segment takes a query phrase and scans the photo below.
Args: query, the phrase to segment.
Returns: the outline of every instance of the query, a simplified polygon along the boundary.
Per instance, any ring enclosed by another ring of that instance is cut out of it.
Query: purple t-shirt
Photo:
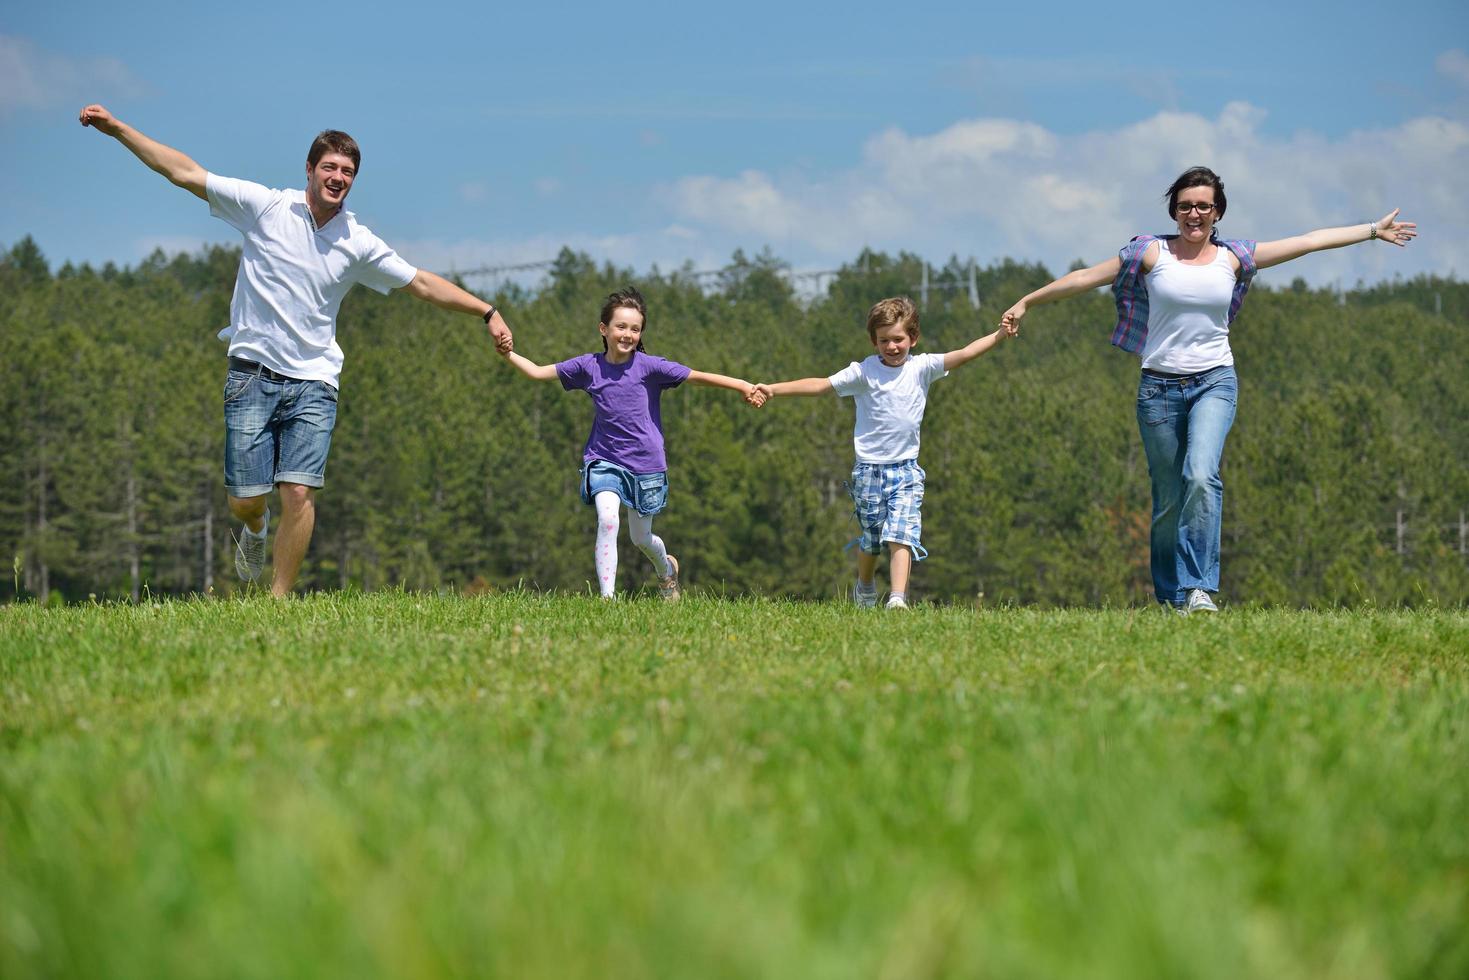
[[[635,353],[627,363],[611,364],[602,353],[589,353],[555,364],[557,376],[565,390],[586,390],[593,400],[595,413],[592,429],[584,451],[584,461],[601,460],[619,465],[634,473],[662,472],[667,470],[661,421],[660,402],[662,390],[680,385],[689,375],[691,369],[679,363],[644,353]]]

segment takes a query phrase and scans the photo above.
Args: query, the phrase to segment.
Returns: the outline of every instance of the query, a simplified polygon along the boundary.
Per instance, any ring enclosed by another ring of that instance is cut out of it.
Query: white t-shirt
[[[1219,245],[1213,262],[1203,266],[1183,264],[1169,250],[1166,242],[1160,242],[1157,260],[1146,276],[1149,310],[1147,338],[1142,354],[1142,368],[1177,374],[1195,373],[1234,363],[1229,341],[1229,311],[1236,279],[1229,249]]]
[[[839,396],[854,398],[856,410],[854,445],[858,461],[872,463],[895,463],[917,458],[920,444],[920,427],[926,406],[927,391],[932,382],[947,375],[942,354],[911,355],[898,367],[887,367],[875,353],[861,362],[854,362],[828,379]]]
[[[247,181],[210,174],[206,175],[206,188],[211,212],[242,233],[244,242],[230,313],[231,323],[219,335],[229,343],[229,354],[255,361],[283,375],[304,380],[321,380],[336,388],[344,356],[335,338],[337,312],[346,293],[359,282],[383,293],[408,285],[418,272],[344,209],[316,229],[302,190],[275,190]]]

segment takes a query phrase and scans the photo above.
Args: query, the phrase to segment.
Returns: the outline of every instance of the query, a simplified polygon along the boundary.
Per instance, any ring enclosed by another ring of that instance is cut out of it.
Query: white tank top
[[[1146,276],[1149,306],[1148,333],[1142,356],[1142,368],[1178,374],[1194,373],[1234,363],[1228,337],[1229,329],[1228,314],[1236,279],[1227,247],[1216,246],[1216,257],[1207,265],[1200,266],[1183,264],[1169,251],[1167,242],[1160,240],[1157,260]]]

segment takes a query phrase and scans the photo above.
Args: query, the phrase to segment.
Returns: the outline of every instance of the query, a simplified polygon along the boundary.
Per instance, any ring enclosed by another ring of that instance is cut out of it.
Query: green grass
[[[44,610],[25,605],[0,608],[0,976],[509,977],[1463,977],[1469,969],[1469,615],[1450,611],[1313,613],[1239,610],[1182,620],[1151,611],[914,610],[903,616],[836,605],[690,599],[679,606],[530,595],[478,598],[333,594],[284,603],[207,601]]]

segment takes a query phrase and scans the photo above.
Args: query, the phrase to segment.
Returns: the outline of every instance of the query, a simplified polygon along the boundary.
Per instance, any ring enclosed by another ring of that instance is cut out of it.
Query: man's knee
[[[282,482],[276,485],[283,509],[287,511],[297,511],[311,507],[314,500],[315,488],[295,483]]]
[[[267,499],[265,495],[243,498],[235,497],[231,494],[228,498],[228,505],[232,514],[236,519],[249,521],[263,516],[267,508]]]

